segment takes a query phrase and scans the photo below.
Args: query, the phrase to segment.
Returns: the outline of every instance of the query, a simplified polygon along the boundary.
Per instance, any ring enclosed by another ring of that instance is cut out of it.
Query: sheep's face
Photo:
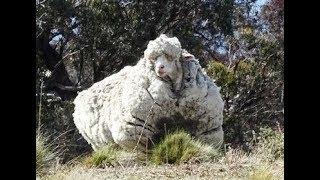
[[[175,75],[179,65],[179,59],[181,55],[182,51],[180,42],[179,41],[176,37],[170,38],[163,34],[154,40],[151,40],[148,44],[147,48],[144,52],[144,57],[147,61],[147,67],[153,67],[149,69],[154,70],[157,76],[163,78],[168,75],[171,79],[176,79],[177,77]]]
[[[175,62],[172,57],[168,56],[170,55],[163,54],[159,56],[155,59],[154,65],[155,71],[157,75],[158,76],[163,78],[164,77],[173,73],[175,70],[176,69]]]

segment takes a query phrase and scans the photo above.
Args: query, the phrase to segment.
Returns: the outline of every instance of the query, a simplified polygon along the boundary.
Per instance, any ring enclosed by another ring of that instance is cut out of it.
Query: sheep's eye
[[[165,56],[168,60],[172,60],[172,57],[169,55],[165,54]]]

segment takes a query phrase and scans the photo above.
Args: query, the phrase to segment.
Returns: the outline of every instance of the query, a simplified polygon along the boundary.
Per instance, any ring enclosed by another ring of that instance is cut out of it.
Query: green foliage
[[[37,174],[41,174],[43,173],[45,168],[49,167],[51,162],[57,155],[54,151],[52,147],[52,144],[48,143],[48,138],[44,135],[42,133],[38,132],[36,135],[36,172]]]
[[[212,160],[219,156],[218,150],[214,149],[213,147],[204,145],[197,141],[194,141],[186,132],[182,131],[176,131],[165,136],[163,140],[153,148],[151,158],[151,162],[157,164],[169,163],[170,164],[181,164],[190,161],[195,160],[199,161]]]
[[[245,61],[239,61],[235,67],[233,68],[229,68],[225,65],[219,62],[213,62],[209,64],[206,70],[208,75],[213,78],[216,79],[216,83],[221,86],[222,86],[221,92],[224,94],[228,94],[228,96],[236,96],[239,90],[239,85],[243,85],[244,86],[246,82],[249,78],[253,76],[257,76],[257,71],[254,71],[255,65],[253,62]]]
[[[225,141],[234,146],[240,145],[248,148],[247,143],[253,139],[252,130],[259,132],[261,127],[276,127],[279,123],[283,124],[283,84],[281,64],[275,57],[267,59],[266,56],[276,52],[278,49],[274,48],[274,44],[270,43],[261,48],[260,56],[261,58],[256,61],[240,60],[230,67],[221,63],[215,62],[208,64],[207,69],[207,73],[211,78],[215,79],[217,84],[222,88],[221,91],[223,98],[225,101],[224,117]]]
[[[81,162],[87,166],[92,167],[98,167],[102,168],[106,166],[113,166],[118,159],[121,155],[122,151],[119,147],[114,144],[109,144],[104,147],[94,152],[89,156],[85,158],[83,158],[85,159]]]

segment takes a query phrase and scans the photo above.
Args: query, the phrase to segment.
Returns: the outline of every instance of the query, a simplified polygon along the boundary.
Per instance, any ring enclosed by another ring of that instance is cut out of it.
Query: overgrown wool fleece
[[[213,145],[218,146],[223,142],[223,131],[222,127],[223,119],[223,110],[224,104],[220,94],[220,89],[203,71],[198,61],[194,58],[184,59],[184,54],[186,51],[182,49],[179,41],[176,37],[170,38],[165,35],[160,35],[157,39],[150,41],[144,53],[144,57],[134,66],[127,66],[117,73],[110,76],[95,84],[90,88],[79,93],[74,101],[75,109],[73,114],[74,118],[74,122],[79,131],[95,150],[109,143],[116,143],[123,147],[130,149],[137,148],[141,150],[145,150],[151,147],[162,138],[164,134],[176,129],[184,129],[194,137],[200,140]],[[177,72],[182,74],[182,82],[174,82],[169,78],[161,78],[156,75],[154,68],[154,59],[162,54],[170,55],[175,62],[178,68]],[[174,86],[179,83],[182,86]],[[179,87],[177,90],[172,86]]]

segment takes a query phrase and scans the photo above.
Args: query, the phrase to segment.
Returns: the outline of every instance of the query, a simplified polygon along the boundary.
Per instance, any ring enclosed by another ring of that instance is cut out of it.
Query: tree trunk
[[[67,72],[64,64],[62,61],[62,53],[60,54],[56,52],[54,48],[50,46],[49,41],[50,43],[50,28],[48,28],[42,32],[40,36],[38,36],[36,44],[36,47],[40,57],[44,62],[44,63],[48,69],[52,72],[51,76],[45,83],[45,90],[48,91],[54,91],[60,96],[62,100],[70,100],[74,98],[77,94],[77,92],[73,90],[71,90],[67,88],[62,88],[60,87],[66,86],[71,87],[69,86],[73,86],[73,84],[70,79],[69,76],[68,72]]]

